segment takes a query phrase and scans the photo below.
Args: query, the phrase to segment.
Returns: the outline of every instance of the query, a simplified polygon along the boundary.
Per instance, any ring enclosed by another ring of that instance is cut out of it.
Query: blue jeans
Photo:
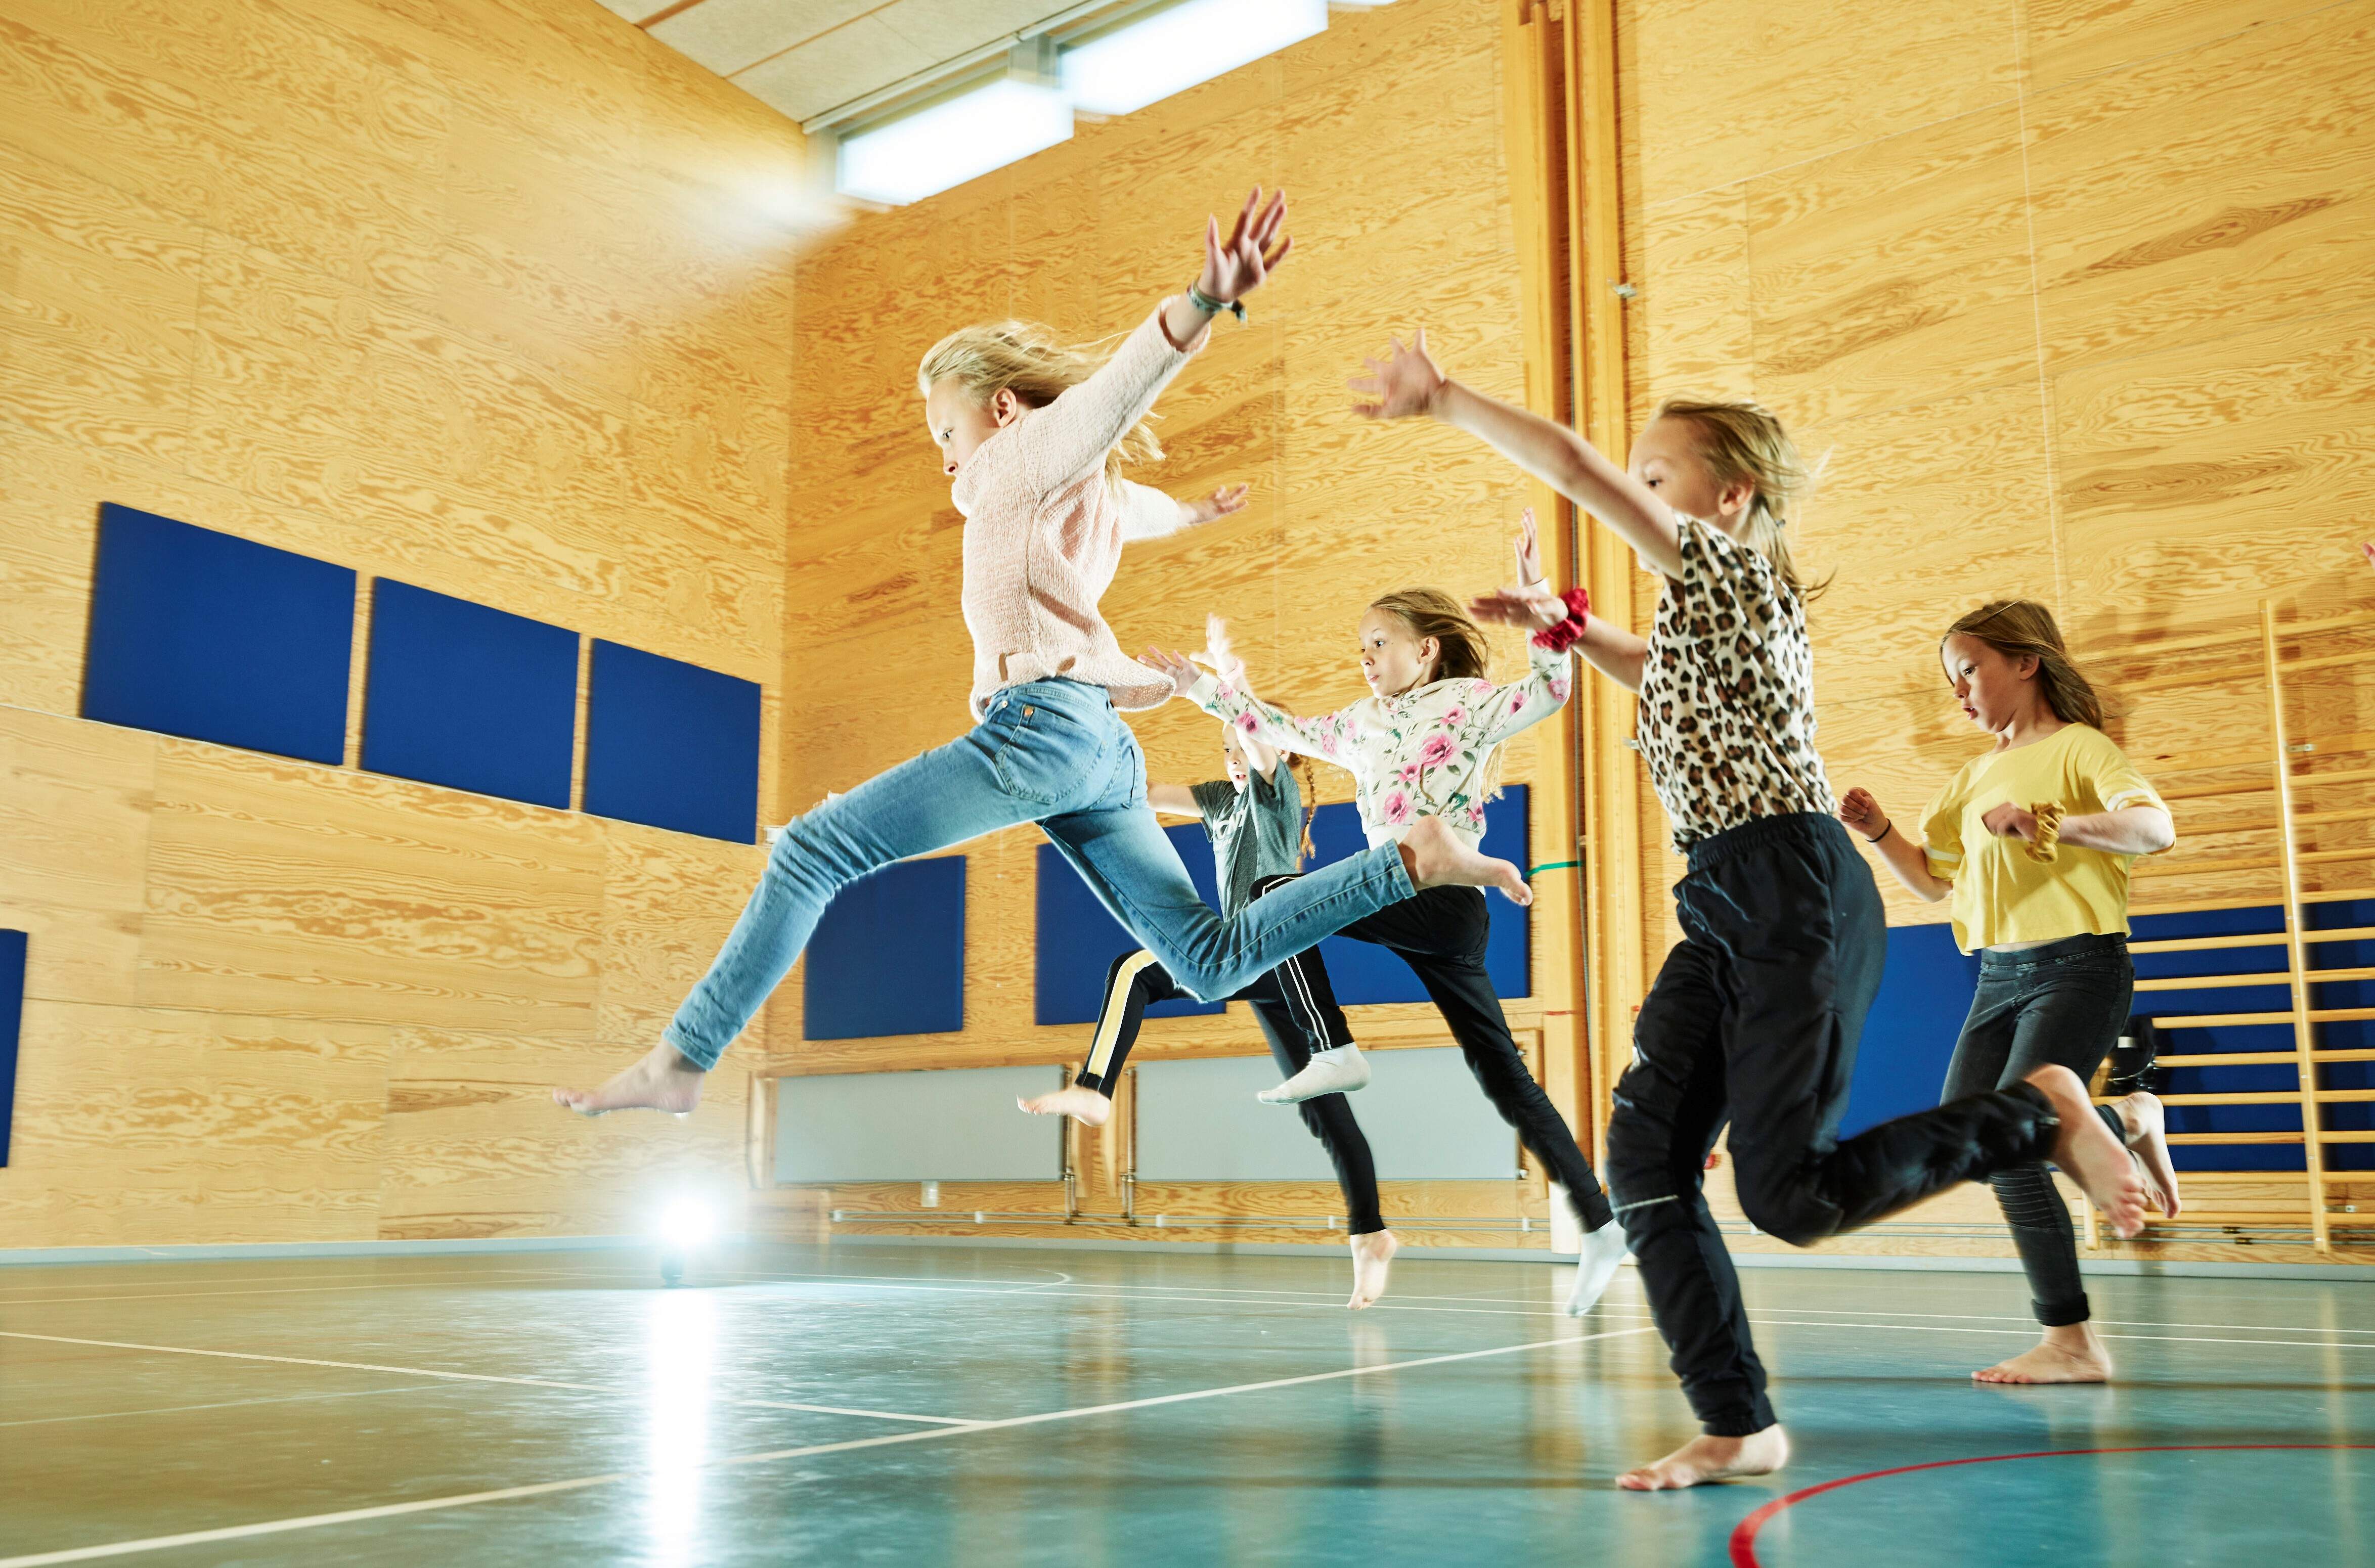
[[[1062,678],[1009,688],[992,698],[982,721],[965,736],[892,769],[794,820],[774,845],[759,885],[707,973],[682,1003],[663,1037],[692,1066],[708,1071],[756,1012],[801,953],[823,909],[843,885],[880,867],[1022,823],[1036,821],[1118,922],[1188,990],[1205,1000],[1225,997],[1339,928],[1414,894],[1396,844],[1371,849],[1280,889],[1225,921],[1203,903],[1147,802],[1142,754],[1104,689]]]

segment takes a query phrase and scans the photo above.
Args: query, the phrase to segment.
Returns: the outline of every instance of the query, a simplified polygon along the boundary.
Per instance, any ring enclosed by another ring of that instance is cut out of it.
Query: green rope
[[[1534,867],[1526,873],[1529,878],[1542,872],[1565,868],[1579,868],[1582,864],[1578,861],[1572,860],[1565,862],[1547,863]]]

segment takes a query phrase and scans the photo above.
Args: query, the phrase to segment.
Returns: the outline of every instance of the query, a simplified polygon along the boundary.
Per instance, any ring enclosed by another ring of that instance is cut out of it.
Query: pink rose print
[[[1471,682],[1471,701],[1478,700],[1488,694],[1492,689],[1490,683],[1481,679]]]
[[[1252,713],[1248,712],[1240,714],[1237,721],[1238,727],[1248,735],[1255,733],[1259,727],[1258,720]]]
[[[1466,722],[1468,715],[1464,707],[1455,705],[1445,713],[1440,723],[1449,727],[1455,727]]]
[[[1406,784],[1416,782],[1421,771],[1420,765],[1416,763],[1410,763],[1396,771],[1395,777]]]
[[[1548,691],[1551,698],[1554,702],[1563,703],[1567,700],[1570,690],[1570,682],[1566,677],[1555,677],[1548,683]]]
[[[1422,748],[1416,762],[1421,769],[1440,765],[1453,754],[1454,745],[1447,735],[1437,734],[1428,737]]]
[[[1330,757],[1338,755],[1338,741],[1333,734],[1321,737],[1321,747],[1324,753]]]
[[[1394,790],[1387,796],[1381,805],[1381,815],[1388,825],[1399,825],[1410,819],[1410,804],[1407,796],[1400,790]]]
[[[1513,715],[1520,712],[1525,705],[1525,698],[1522,692],[1513,696],[1509,708],[1508,713]]]

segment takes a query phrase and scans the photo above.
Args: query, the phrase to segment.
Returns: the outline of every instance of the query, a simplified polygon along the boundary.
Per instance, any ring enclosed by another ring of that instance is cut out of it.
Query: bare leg
[[[644,1109],[679,1114],[690,1113],[699,1103],[704,1075],[663,1040],[630,1067],[593,1091],[556,1087],[551,1092],[556,1102],[590,1118],[619,1110]]]
[[[1783,1428],[1777,1424],[1745,1437],[1728,1437],[1702,1434],[1663,1458],[1622,1474],[1615,1484],[1621,1489],[1640,1491],[1676,1490],[1726,1480],[1771,1474],[1783,1467],[1790,1457],[1790,1446]]]
[[[2150,1199],[2165,1217],[2175,1219],[2182,1209],[2177,1176],[2166,1139],[2163,1106],[2156,1095],[2139,1091],[2124,1097],[2114,1104],[2126,1129],[2125,1140],[2143,1165]]]
[[[2090,1323],[2046,1327],[2040,1343],[2029,1350],[1972,1374],[1976,1382],[1999,1385],[2097,1384],[2109,1381],[2113,1369],[2109,1351]]]
[[[1074,1084],[1056,1091],[1027,1099],[1018,1099],[1018,1108],[1033,1114],[1068,1114],[1088,1126],[1098,1127],[1106,1124],[1112,1113],[1112,1100],[1105,1094],[1081,1085]]]
[[[1350,1244],[1354,1264],[1354,1282],[1352,1295],[1347,1304],[1349,1310],[1361,1311],[1380,1298],[1386,1288],[1390,1260],[1399,1249],[1399,1242],[1388,1229],[1352,1236]]]
[[[1400,843],[1401,858],[1414,888],[1422,890],[1437,886],[1470,886],[1496,888],[1515,902],[1528,906],[1532,901],[1531,890],[1518,867],[1507,862],[1485,855],[1470,847],[1437,818],[1425,818],[1412,826]]]
[[[2135,1238],[2144,1227],[2143,1183],[2137,1173],[2137,1163],[2095,1113],[2084,1084],[2066,1068],[2050,1065],[2026,1076],[2026,1082],[2048,1096],[2059,1119],[2052,1153],[2053,1161],[2074,1180],[2101,1211],[2115,1235],[2123,1240]]]

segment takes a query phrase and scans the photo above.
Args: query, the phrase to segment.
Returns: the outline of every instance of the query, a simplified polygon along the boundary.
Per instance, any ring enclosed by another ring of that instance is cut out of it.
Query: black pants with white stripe
[[[1351,1044],[1353,1038],[1317,950],[1310,949],[1269,972],[1229,999],[1248,1001],[1284,1077],[1301,1071],[1314,1050]],[[1158,1001],[1196,999],[1146,950],[1121,954],[1113,963],[1089,1057],[1075,1082],[1111,1097],[1140,1032],[1147,1007]],[[1350,1232],[1358,1235],[1384,1230],[1371,1151],[1343,1093],[1318,1096],[1297,1105],[1305,1125],[1328,1151],[1346,1203]],[[1293,878],[1282,876],[1263,878],[1252,889],[1254,898]]]

